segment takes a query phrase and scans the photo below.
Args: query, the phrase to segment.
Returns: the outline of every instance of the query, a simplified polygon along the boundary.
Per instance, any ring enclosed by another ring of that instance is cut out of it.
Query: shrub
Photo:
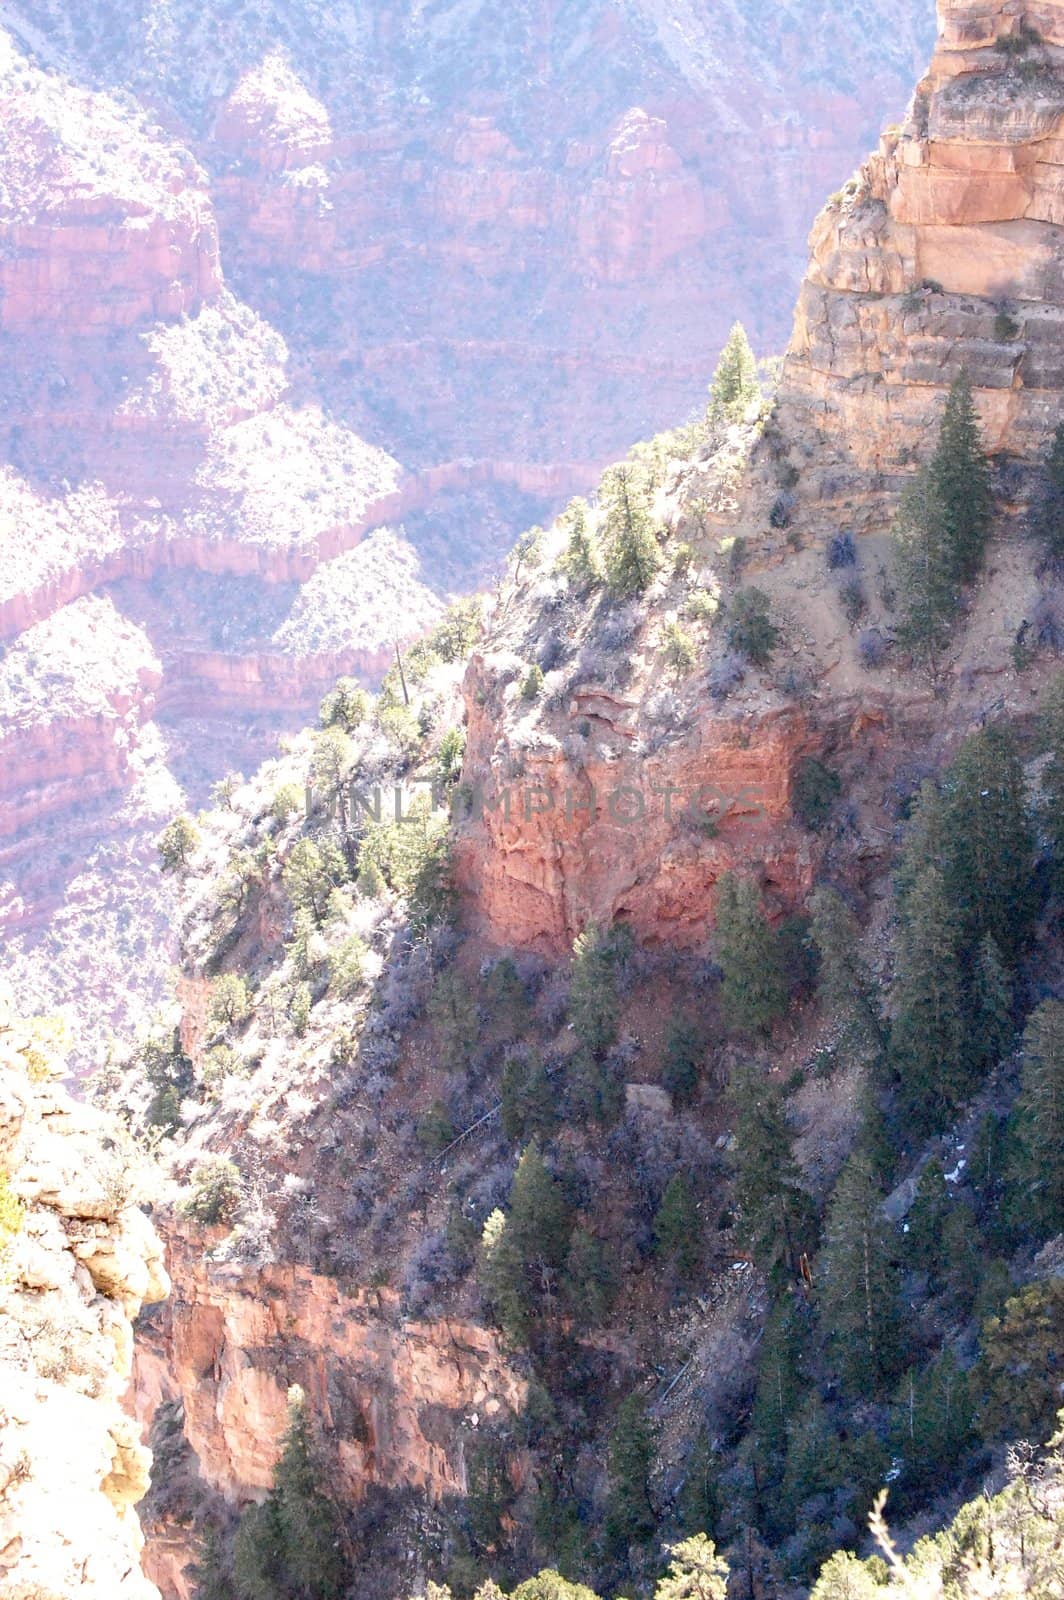
[[[162,870],[166,872],[176,871],[182,873],[186,872],[192,856],[200,844],[199,832],[191,818],[183,813],[178,816],[164,829],[157,842]]]
[[[238,1025],[246,1019],[251,1009],[251,1001],[248,987],[244,979],[237,974],[228,973],[215,980],[211,989],[208,1016],[210,1024],[215,1030],[229,1029]]]
[[[1039,597],[1032,615],[1032,627],[1039,645],[1056,653],[1064,652],[1064,605],[1058,593],[1050,591],[1043,594]]]
[[[328,955],[329,993],[341,999],[349,998],[363,985],[366,949],[364,941],[355,934],[343,939]]]
[[[735,652],[729,652],[711,665],[708,678],[708,686],[711,697],[716,701],[722,701],[736,688],[741,684],[745,676],[745,667],[742,657]]]
[[[298,813],[303,803],[303,793],[295,783],[288,783],[280,786],[275,792],[270,805],[270,813],[275,822],[283,826],[290,817]]]
[[[830,571],[855,566],[857,556],[855,543],[852,533],[844,531],[834,535],[827,546],[827,563]]]
[[[203,1224],[215,1224],[232,1219],[238,1207],[242,1194],[242,1185],[239,1170],[233,1162],[221,1156],[212,1156],[198,1163],[191,1175],[188,1193],[180,1204],[184,1214]]]
[[[301,981],[293,990],[288,1006],[289,1016],[295,1035],[300,1038],[306,1033],[313,1004],[311,991],[307,983]]]
[[[770,525],[775,529],[782,530],[790,526],[796,502],[795,496],[790,492],[783,492],[778,495],[771,508],[769,516]]]
[[[480,635],[483,621],[482,604],[479,598],[474,597],[454,602],[429,637],[429,645],[445,663],[454,663],[464,660],[469,654]]]
[[[666,664],[676,675],[678,679],[690,673],[695,663],[695,651],[691,638],[676,621],[667,623],[662,634],[663,654]]]
[[[22,1201],[13,1191],[7,1177],[0,1175],[0,1263],[9,1249],[12,1241],[21,1230],[24,1212]]]
[[[341,677],[331,692],[325,696],[320,705],[319,718],[323,728],[338,727],[350,734],[363,723],[369,711],[369,697],[353,678]]]
[[[629,642],[638,631],[643,619],[643,609],[637,604],[629,604],[612,609],[603,622],[598,632],[598,642],[603,649],[611,652],[620,649]]]
[[[869,669],[877,669],[885,663],[890,651],[890,642],[879,629],[869,628],[861,631],[857,639],[857,648],[859,660],[863,666]]]
[[[522,682],[520,690],[521,698],[530,703],[537,699],[543,689],[544,675],[543,671],[539,663],[534,663],[528,670]]]
[[[794,813],[804,826],[816,833],[825,826],[841,787],[838,775],[815,758],[807,757],[800,762],[792,779],[791,802]]]
[[[1020,332],[1020,324],[1003,308],[997,312],[994,323],[994,337],[997,342],[1012,342]]]
[[[729,607],[727,625],[727,643],[730,650],[736,651],[756,666],[763,667],[767,665],[779,641],[779,630],[771,618],[768,596],[758,588],[752,586],[736,592]]]
[[[839,591],[839,599],[848,622],[853,626],[863,616],[867,608],[867,601],[864,588],[859,578],[853,577],[841,585]]]

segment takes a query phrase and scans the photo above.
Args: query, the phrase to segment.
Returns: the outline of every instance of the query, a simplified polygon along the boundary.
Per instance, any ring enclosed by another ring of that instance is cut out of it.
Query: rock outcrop
[[[131,1369],[134,1318],[144,1303],[160,1300],[169,1292],[160,1243],[137,1201],[136,1165],[119,1126],[77,1104],[54,1082],[49,1029],[17,1021],[5,1001],[0,1016],[0,1434],[0,1592],[9,1596],[96,1597],[100,1600],[157,1600],[158,1590],[140,1573],[141,1532],[134,1507],[147,1489],[150,1458],[120,1403]]]
[[[812,230],[812,260],[802,288],[781,391],[777,423],[799,477],[796,493],[809,526],[880,527],[912,463],[925,457],[947,387],[964,367],[971,379],[990,448],[1030,461],[1044,452],[1046,438],[1059,419],[1064,381],[1064,192],[1064,8],[1054,3],[962,3],[940,0],[938,48],[902,125],[885,132],[878,151],[823,211]]]

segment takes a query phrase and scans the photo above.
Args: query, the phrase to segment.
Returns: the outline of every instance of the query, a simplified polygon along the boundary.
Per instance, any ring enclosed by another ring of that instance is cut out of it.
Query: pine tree
[[[817,1261],[820,1327],[830,1354],[850,1394],[878,1394],[899,1368],[902,1348],[898,1276],[891,1258],[891,1242],[881,1210],[882,1198],[869,1161],[858,1153],[844,1167],[830,1204],[825,1225],[825,1242]]]
[[[729,1570],[727,1563],[718,1555],[714,1543],[703,1531],[667,1548],[670,1559],[668,1573],[657,1583],[653,1600],[725,1600]]]
[[[990,934],[1007,964],[1013,965],[1028,940],[1038,907],[1033,888],[1035,841],[1027,812],[1023,769],[1012,734],[1004,724],[993,724],[965,740],[949,769],[943,787],[946,889],[958,917],[958,929],[963,948],[973,954],[984,936]]]
[[[1049,758],[1043,770],[1041,787],[1043,798],[1041,822],[1050,843],[1054,866],[1054,884],[1057,896],[1064,899],[1064,672],[1059,672],[1048,689],[1043,707],[1042,723],[1044,740]]]
[[[1042,545],[1045,559],[1055,569],[1064,565],[1064,423],[1059,423],[1055,429],[1052,444],[1046,463],[1042,492],[1033,518],[1034,532]]]
[[[732,1159],[735,1175],[734,1195],[741,1235],[758,1265],[769,1273],[781,1267],[796,1276],[801,1256],[811,1250],[815,1236],[814,1209],[810,1196],[801,1188],[798,1169],[791,1151],[791,1138],[778,1089],[750,1070],[736,1076],[729,1095],[738,1115]]]
[[[965,1061],[961,976],[957,956],[957,928],[941,871],[927,866],[913,884],[906,898],[906,921],[899,931],[893,992],[896,1013],[891,1035],[891,1055],[900,1078],[903,1105],[917,1132],[936,1131],[944,1125],[971,1084]]]
[[[565,1298],[577,1328],[582,1331],[601,1326],[607,1317],[616,1292],[616,1282],[601,1241],[583,1227],[576,1227],[573,1232],[565,1264],[563,1283]]]
[[[910,482],[901,497],[892,528],[901,612],[898,635],[903,646],[925,662],[932,663],[948,643],[952,622],[959,605],[960,595],[952,556],[945,533],[946,516],[941,497],[927,467]]]
[[[895,876],[895,892],[899,916],[904,925],[908,920],[908,903],[913,886],[921,879],[928,868],[942,869],[947,847],[947,831],[944,802],[938,786],[926,779],[912,801],[903,846]]]
[[[691,1277],[698,1262],[701,1227],[696,1200],[690,1182],[683,1173],[676,1173],[669,1181],[654,1219],[655,1250],[658,1256],[671,1264],[680,1282],[686,1283]]]
[[[861,931],[855,916],[835,890],[822,886],[811,896],[810,909],[812,914],[811,937],[819,956],[818,995],[825,1010],[844,1024],[847,1039],[856,1049],[881,1053],[886,1047],[888,1036],[879,1001],[878,988],[861,951]]]
[[[1014,1034],[1012,1015],[1012,984],[996,942],[990,934],[986,934],[980,944],[973,975],[971,1018],[969,1029],[969,1053],[980,1075],[990,1070],[1008,1053]]]
[[[586,500],[577,497],[568,506],[559,521],[568,534],[567,545],[560,558],[559,565],[574,587],[579,590],[586,590],[601,582],[602,574],[600,555],[597,543],[589,527],[589,509]]]
[[[942,417],[937,446],[928,468],[944,512],[943,531],[950,554],[954,575],[959,583],[970,583],[981,570],[985,546],[993,515],[993,503],[989,463],[983,448],[981,430],[967,373],[963,371],[951,386]]]
[[[661,556],[654,530],[650,507],[650,495],[642,476],[630,465],[623,463],[607,470],[602,479],[600,498],[604,513],[603,537],[606,579],[611,592],[620,599],[644,593],[661,565]]]
[[[758,1455],[773,1480],[781,1473],[788,1442],[788,1425],[796,1411],[802,1391],[801,1363],[802,1351],[802,1329],[793,1297],[785,1296],[776,1302],[768,1319],[760,1347],[755,1395],[751,1417],[751,1430]]]
[[[525,1340],[538,1313],[548,1302],[570,1244],[570,1219],[562,1189],[547,1169],[538,1145],[534,1139],[520,1157],[512,1183],[508,1214],[495,1212],[486,1222],[481,1252],[481,1274],[487,1295],[502,1326],[517,1340]]]
[[[221,1541],[216,1527],[208,1526],[202,1538],[194,1565],[190,1571],[195,1585],[195,1600],[232,1600],[232,1587],[225,1573]]]
[[[787,995],[777,937],[762,915],[759,896],[752,881],[726,871],[717,882],[716,951],[722,971],[721,1008],[727,1027],[746,1033],[767,1032],[786,1009]]]
[[[618,966],[623,961],[626,945],[621,929],[602,930],[592,921],[574,941],[570,981],[569,1017],[580,1044],[595,1058],[603,1055],[616,1038],[619,1010],[617,988]]]
[[[904,1462],[902,1485],[911,1494],[935,1487],[944,1477],[955,1472],[957,1462],[973,1439],[973,1407],[969,1381],[948,1348],[922,1371],[908,1370],[895,1392],[891,1440],[894,1449]]]
[[[824,1564],[818,1578],[811,1591],[809,1600],[880,1600],[883,1590],[868,1562],[861,1560],[850,1551],[840,1550]]]
[[[752,403],[760,398],[756,361],[743,325],[737,321],[733,326],[723,350],[711,383],[707,420],[710,425],[727,424],[741,421]]]
[[[1028,1230],[1035,1229],[1040,1237],[1064,1230],[1064,1002],[1048,999],[1032,1013],[1024,1033],[1021,1089],[1014,1115],[1017,1150],[1010,1163],[1013,1197],[1009,1208],[1015,1216],[1026,1218]]]
[[[919,1177],[913,1204],[906,1218],[907,1226],[906,1242],[909,1258],[915,1267],[932,1275],[941,1267],[942,1236],[950,1208],[950,1197],[941,1160],[933,1157],[924,1167]]]
[[[672,1019],[665,1043],[661,1078],[662,1084],[676,1105],[688,1105],[693,1101],[698,1087],[698,1068],[701,1052],[700,1032],[690,1020],[682,1017]]]
[[[606,1536],[613,1548],[622,1550],[633,1543],[646,1542],[654,1535],[656,1520],[650,1496],[650,1476],[655,1457],[656,1436],[645,1402],[638,1393],[632,1393],[620,1406],[615,1424],[609,1438],[607,1454],[608,1482],[605,1524]]]

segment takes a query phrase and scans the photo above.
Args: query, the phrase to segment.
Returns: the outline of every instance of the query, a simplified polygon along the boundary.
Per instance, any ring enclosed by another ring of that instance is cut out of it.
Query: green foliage
[[[605,1524],[606,1537],[612,1547],[622,1553],[630,1545],[648,1542],[654,1536],[656,1519],[650,1496],[650,1477],[655,1457],[656,1435],[645,1401],[638,1393],[632,1393],[620,1406],[607,1448],[608,1485]]]
[[[215,1031],[227,1031],[239,1026],[250,1015],[251,999],[247,984],[243,977],[234,973],[227,973],[214,980],[211,986],[208,1013],[209,1024]]]
[[[521,1583],[513,1593],[512,1600],[598,1600],[597,1596],[583,1584],[569,1582],[553,1569],[545,1569],[533,1578]]]
[[[994,1067],[1009,1052],[1014,1036],[1012,1014],[1013,1000],[1012,983],[994,938],[988,932],[980,942],[972,982],[972,1021],[969,1029],[970,1049],[977,1072],[984,1073]]]
[[[1059,1366],[1064,1343],[1064,1279],[1057,1277],[1034,1281],[1007,1302],[1001,1315],[989,1317],[984,1327],[978,1373],[984,1393],[978,1420],[981,1433],[989,1440],[1005,1438],[1043,1439],[1051,1432],[1060,1403]]]
[[[445,793],[456,784],[460,776],[466,741],[465,729],[458,727],[452,727],[446,731],[440,741],[434,765],[434,782],[438,790]]]
[[[559,561],[559,566],[575,589],[584,591],[600,583],[603,578],[601,556],[597,542],[589,527],[589,510],[585,500],[578,498],[572,501],[559,520],[559,525],[568,532],[568,541]]]
[[[902,1101],[916,1131],[937,1131],[946,1124],[972,1083],[966,1059],[961,977],[958,962],[958,926],[942,872],[928,865],[914,881],[904,903],[906,920],[899,933],[894,986],[895,1017],[891,1034],[891,1055],[900,1078]]]
[[[723,350],[711,383],[707,419],[710,425],[735,423],[741,421],[752,404],[762,398],[757,378],[757,363],[744,328],[740,322],[735,322]]]
[[[199,1162],[193,1170],[189,1182],[189,1191],[182,1202],[181,1208],[184,1214],[201,1223],[210,1225],[231,1220],[239,1206],[242,1196],[242,1183],[239,1170],[233,1162],[221,1156],[210,1156]]]
[[[323,728],[337,727],[348,734],[355,732],[367,718],[370,707],[369,697],[352,677],[341,677],[334,688],[322,700],[319,711],[319,719]]]
[[[701,1041],[699,1029],[688,1018],[672,1018],[666,1038],[662,1066],[661,1081],[676,1106],[687,1106],[693,1102],[698,1088]]]
[[[304,794],[295,783],[287,783],[278,787],[273,796],[270,805],[270,813],[277,825],[282,826],[293,816],[299,812],[304,802]]]
[[[518,1048],[507,1053],[504,1062],[500,1088],[501,1108],[501,1126],[509,1141],[527,1141],[535,1135],[549,1133],[557,1121],[556,1090],[552,1087],[541,1056],[534,1050]]]
[[[810,1600],[880,1600],[881,1586],[869,1562],[861,1560],[849,1551],[841,1550],[831,1557],[824,1565],[810,1595]]]
[[[523,700],[531,702],[537,699],[543,690],[544,674],[539,664],[533,663],[529,668],[520,686],[520,693]]]
[[[699,1259],[701,1226],[696,1199],[690,1182],[686,1175],[678,1172],[669,1181],[654,1219],[653,1228],[656,1254],[670,1265],[681,1283],[690,1282]]]
[[[943,787],[946,887],[957,916],[962,947],[973,954],[984,935],[991,935],[1006,963],[1012,965],[1026,946],[1038,907],[1033,888],[1035,841],[1027,814],[1023,768],[1010,728],[995,723],[966,739],[947,772]]]
[[[659,1580],[654,1592],[654,1600],[725,1600],[729,1570],[727,1563],[718,1555],[713,1541],[704,1533],[699,1533],[667,1548],[670,1559],[667,1575]]]
[[[349,999],[363,986],[367,951],[365,943],[358,935],[351,935],[344,938],[329,950],[327,961],[330,994],[339,999]]]
[[[187,871],[192,857],[200,845],[200,833],[189,815],[181,813],[163,831],[158,838],[157,845],[162,871],[183,873]]]
[[[651,495],[644,473],[625,463],[607,469],[600,486],[600,501],[604,515],[602,540],[606,581],[611,592],[618,598],[627,598],[643,593],[649,586],[661,565],[661,555],[655,534],[651,512]]]
[[[1033,1012],[1024,1031],[1021,1090],[1014,1113],[1015,1149],[1010,1163],[1013,1192],[1010,1198],[1010,1212],[1039,1238],[1064,1230],[1064,1002],[1048,999]]]
[[[737,1118],[732,1159],[735,1176],[734,1197],[742,1239],[760,1267],[768,1273],[784,1266],[792,1276],[797,1276],[802,1255],[810,1252],[815,1241],[815,1213],[810,1197],[802,1188],[779,1090],[756,1071],[748,1069],[735,1077],[728,1094]]]
[[[1042,546],[1045,559],[1055,568],[1064,564],[1064,423],[1059,423],[1054,431],[1051,448],[1046,462],[1043,487],[1033,518],[1034,531]]]
[[[294,1034],[298,1038],[302,1038],[308,1029],[313,1003],[313,997],[307,982],[300,982],[294,986],[288,1003],[288,1014]]]
[[[727,607],[726,636],[728,648],[739,653],[754,665],[765,668],[780,640],[780,630],[773,621],[768,596],[759,588],[752,586],[736,591]]]
[[[317,926],[323,925],[326,919],[330,894],[335,882],[328,868],[334,864],[331,857],[313,840],[305,837],[297,840],[285,858],[282,870],[282,884],[295,910],[305,910]]]
[[[192,1063],[182,1048],[179,1030],[175,1028],[162,1037],[152,1036],[140,1051],[140,1063],[146,1079],[153,1092],[146,1115],[148,1125],[172,1134],[180,1127],[180,1102],[194,1092],[195,1080]]]
[[[428,646],[446,663],[457,663],[465,660],[481,635],[483,624],[483,609],[481,600],[475,596],[454,602],[429,636]]]
[[[969,1382],[950,1350],[944,1351],[920,1373],[910,1369],[895,1392],[891,1433],[892,1448],[904,1460],[902,1486],[910,1494],[932,1491],[947,1477],[974,1438],[973,1407]]]
[[[468,1067],[468,1061],[477,1037],[477,1009],[467,983],[455,967],[448,967],[438,975],[434,983],[428,1006],[428,1014],[441,1063],[450,1071],[459,1071]]]
[[[1055,887],[1058,897],[1064,898],[1064,672],[1059,672],[1049,687],[1043,705],[1042,728],[1048,756],[1042,775],[1043,803],[1040,820],[1052,851]]]
[[[814,758],[806,757],[800,761],[793,776],[791,787],[791,803],[794,813],[801,823],[811,831],[818,832],[827,824],[833,806],[841,791],[839,775]]]
[[[821,1332],[837,1371],[850,1394],[879,1394],[897,1372],[902,1356],[903,1340],[899,1314],[899,1284],[892,1256],[892,1242],[881,1212],[882,1197],[870,1160],[860,1151],[849,1159],[841,1174],[826,1216],[824,1245],[818,1257],[816,1274]]]
[[[405,898],[412,927],[418,935],[449,915],[453,904],[453,895],[450,873],[450,837],[446,818],[432,811],[428,795],[420,794],[413,799],[404,820],[369,820],[358,851],[358,875],[360,888],[373,869],[389,887]]]
[[[818,978],[818,997],[825,1010],[843,1024],[846,1043],[859,1052],[881,1052],[886,1045],[887,1033],[880,1005],[878,987],[861,951],[861,930],[856,918],[837,892],[827,887],[819,887],[810,898],[811,938],[819,955]]]
[[[536,1318],[546,1306],[545,1289],[551,1291],[567,1255],[570,1239],[570,1221],[562,1190],[545,1165],[537,1143],[533,1140],[522,1154],[515,1172],[507,1215],[494,1211],[485,1225],[480,1254],[480,1274],[483,1290],[501,1326],[517,1343],[526,1341]]]
[[[578,1330],[586,1331],[602,1325],[609,1313],[616,1293],[616,1278],[601,1240],[586,1229],[578,1226],[573,1231],[564,1269],[563,1286],[566,1303]]]
[[[424,736],[421,724],[414,710],[404,704],[382,705],[378,704],[377,725],[388,742],[401,766],[407,767],[419,752]]]
[[[600,1057],[614,1041],[617,1030],[619,1007],[617,987],[618,971],[628,948],[628,935],[620,927],[604,930],[590,922],[574,942],[570,987],[569,1014],[578,1042],[594,1057]]]
[[[932,657],[946,644],[962,586],[971,582],[981,569],[993,512],[990,473],[967,375],[962,373],[950,388],[933,457],[903,496],[895,526],[903,610],[902,639],[914,652]]]
[[[788,1445],[788,1427],[797,1410],[803,1389],[802,1368],[802,1335],[797,1307],[790,1296],[776,1301],[768,1318],[760,1347],[754,1401],[750,1422],[752,1437],[758,1454],[774,1479],[781,1470]]]
[[[341,1545],[339,1515],[321,1488],[327,1477],[310,1424],[303,1392],[295,1385],[289,1392],[288,1423],[271,1490],[263,1505],[251,1507],[243,1515],[236,1539],[234,1577],[238,1600],[340,1600],[347,1583],[348,1569]]]
[[[722,875],[717,886],[716,925],[716,954],[722,970],[721,1008],[727,1027],[745,1033],[766,1033],[787,1008],[787,994],[777,936],[762,916],[759,894],[753,882],[729,872]]]
[[[665,663],[674,674],[678,680],[688,675],[694,668],[696,659],[695,649],[689,634],[675,621],[670,621],[662,630],[662,652]]]
[[[21,1230],[24,1218],[24,1208],[21,1200],[13,1190],[7,1174],[0,1174],[0,1263],[10,1249],[12,1242]]]

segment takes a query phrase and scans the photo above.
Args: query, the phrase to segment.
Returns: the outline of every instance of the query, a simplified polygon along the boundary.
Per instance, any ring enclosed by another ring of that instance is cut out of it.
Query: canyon
[[[5,716],[0,898],[11,974],[46,1008],[86,998],[85,927],[120,899],[106,863],[118,852],[130,885],[151,859],[151,835],[183,803],[195,807],[224,772],[257,764],[282,732],[302,725],[338,674],[378,679],[395,646],[493,569],[519,529],[554,512],[630,440],[698,406],[727,325],[741,314],[765,352],[781,343],[808,223],[820,194],[848,171],[888,106],[901,107],[931,21],[917,2],[810,29],[807,0],[791,0],[772,45],[738,8],[695,5],[682,16],[602,5],[577,21],[525,6],[432,23],[397,5],[368,18],[312,3],[242,6],[238,23],[221,11],[92,4],[75,19],[47,0],[0,9],[0,86],[5,124],[0,279],[0,632],[48,682],[54,632],[75,633],[100,702],[91,720],[26,718],[13,703]],[[124,1037],[161,994],[167,892],[146,884],[126,933],[111,922],[135,985],[109,1012]],[[146,668],[129,695],[113,664],[127,621],[141,630]],[[105,1044],[79,1029],[73,1062],[83,1069]]]

